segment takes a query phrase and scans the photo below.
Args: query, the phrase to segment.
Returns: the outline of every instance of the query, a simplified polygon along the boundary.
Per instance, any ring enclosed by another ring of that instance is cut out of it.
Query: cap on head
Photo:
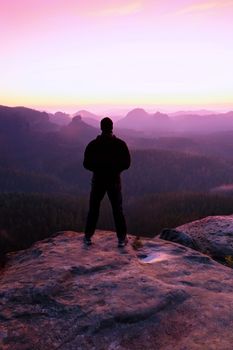
[[[110,118],[106,117],[102,119],[100,123],[101,129],[104,132],[111,132],[113,128],[113,122]]]

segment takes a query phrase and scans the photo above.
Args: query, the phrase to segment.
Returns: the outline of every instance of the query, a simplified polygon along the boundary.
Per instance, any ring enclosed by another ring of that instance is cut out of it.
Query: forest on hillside
[[[88,197],[82,197],[62,195],[8,193],[0,195],[0,232],[1,252],[22,249],[29,247],[32,243],[50,236],[60,231],[70,230],[80,232],[84,230],[88,206]],[[124,208],[127,219],[128,231],[131,234],[143,237],[153,237],[158,234],[164,228],[172,228],[190,221],[199,219],[206,216],[213,215],[227,215],[232,214],[233,202],[233,197],[229,196],[205,193],[178,192],[178,193],[155,194],[129,198],[125,200]],[[105,198],[101,207],[101,211],[98,228],[106,230],[115,230],[111,209],[108,201]]]
[[[233,162],[213,158],[163,150],[133,150],[131,153],[132,163],[130,169],[122,174],[124,193],[128,196],[142,195],[146,194],[185,191],[208,191],[215,187],[233,183]],[[40,163],[40,170],[35,166],[34,171],[32,165],[17,169],[12,166],[4,167],[0,166],[0,192],[5,193],[9,192],[40,193],[68,194],[85,195],[89,192],[91,179],[91,173],[85,170],[82,165],[83,159],[83,155],[72,155],[68,157],[61,154],[56,154],[56,159],[51,159],[50,163],[42,164],[37,157],[36,161]]]

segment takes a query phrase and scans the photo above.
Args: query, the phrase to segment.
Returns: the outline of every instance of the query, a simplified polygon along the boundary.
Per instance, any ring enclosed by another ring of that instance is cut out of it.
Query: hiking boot
[[[92,243],[91,238],[84,236],[83,240],[84,244],[88,246],[92,245]]]
[[[118,241],[118,247],[120,248],[126,246],[128,242],[128,239],[126,238],[122,240],[120,238]]]

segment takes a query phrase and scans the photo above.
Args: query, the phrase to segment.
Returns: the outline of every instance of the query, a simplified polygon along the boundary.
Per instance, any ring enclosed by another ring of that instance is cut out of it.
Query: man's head
[[[101,129],[103,133],[111,133],[113,128],[113,123],[111,119],[107,117],[106,117],[102,119],[100,123]]]

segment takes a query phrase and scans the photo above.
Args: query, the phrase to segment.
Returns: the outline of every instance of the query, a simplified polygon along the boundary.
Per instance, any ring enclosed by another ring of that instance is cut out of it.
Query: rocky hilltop
[[[164,229],[160,235],[160,238],[168,240],[179,243],[192,248],[210,256],[214,259],[218,261],[223,263],[227,261],[233,265],[233,215],[226,216],[212,216],[208,217],[185,224],[176,228],[175,230],[171,229]]]
[[[142,239],[143,246],[135,244],[134,238],[130,237],[128,246],[118,249],[114,232],[99,231],[95,234],[93,247],[85,247],[82,242],[83,234],[69,231],[36,243],[29,249],[15,253],[10,253],[5,268],[1,270],[0,311],[0,350],[7,350],[79,350],[87,350],[91,349],[104,350],[153,349],[160,350],[232,350],[233,338],[233,270],[213,260],[209,256],[182,245],[157,238],[150,240]]]

